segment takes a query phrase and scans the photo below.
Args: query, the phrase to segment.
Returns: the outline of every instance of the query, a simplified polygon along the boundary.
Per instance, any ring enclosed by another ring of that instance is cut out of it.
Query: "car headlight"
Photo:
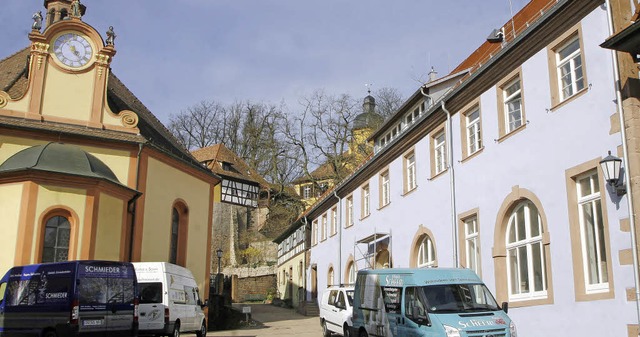
[[[458,329],[447,325],[443,325],[447,337],[459,337],[461,336],[459,331]]]
[[[509,326],[510,334],[511,337],[517,337],[517,332],[515,323],[512,321],[511,321]]]

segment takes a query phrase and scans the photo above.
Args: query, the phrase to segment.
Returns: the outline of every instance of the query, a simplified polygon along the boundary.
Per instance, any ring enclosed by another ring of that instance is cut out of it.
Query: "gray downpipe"
[[[636,318],[636,322],[640,327],[640,278],[638,274],[639,269],[636,232],[635,223],[635,211],[633,207],[633,200],[632,185],[628,174],[625,183],[628,209],[631,240],[631,246],[633,261],[633,269],[635,293]],[[626,172],[629,172],[629,159],[628,147],[626,139],[626,128],[622,103],[621,86],[619,72],[619,63],[617,51],[611,50],[613,69],[614,81],[619,119],[621,133],[623,154],[623,161]],[[613,19],[611,8],[610,0],[606,0],[607,13],[608,17],[608,30],[609,36],[613,36],[614,32]]]
[[[458,258],[458,237],[457,214],[456,201],[455,178],[453,159],[453,139],[452,130],[451,113],[446,109],[444,101],[441,101],[441,107],[447,115],[447,131],[449,140],[448,145],[448,157],[450,184],[450,198],[452,213],[452,222],[453,252],[453,265],[456,269],[459,267]]]
[[[310,269],[308,272],[306,262],[307,261],[306,256],[303,259],[303,271],[304,270],[306,275],[303,280],[304,285],[303,283],[304,294],[305,298],[304,299],[305,303],[310,298],[307,286],[307,281],[310,277]],[[302,219],[304,224],[305,232],[304,230],[305,236],[305,247],[304,254],[306,255],[307,251],[306,246],[307,239],[306,241],[306,230],[308,225],[308,221],[305,215]]]
[[[451,116],[450,112],[446,109],[444,101],[441,101],[441,108],[447,115],[447,133],[448,137],[447,148],[447,157],[450,181],[450,200],[451,206],[452,228],[453,254],[453,265],[456,269],[459,267],[458,258],[458,235],[457,216],[456,201],[455,178],[453,162],[453,147],[452,145],[453,141]],[[432,102],[434,101],[432,97],[424,91],[424,85],[420,89],[422,95],[428,98]]]
[[[339,219],[338,219],[336,224],[338,227],[338,231],[339,249],[338,254],[339,252],[338,259],[338,276],[339,274],[338,284],[340,285],[344,284],[342,282],[342,204],[341,206],[342,199],[338,196],[336,192],[334,190],[333,194],[338,200],[338,205]]]

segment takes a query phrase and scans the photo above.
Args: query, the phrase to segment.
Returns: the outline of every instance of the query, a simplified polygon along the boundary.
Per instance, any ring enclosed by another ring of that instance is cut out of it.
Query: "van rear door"
[[[78,323],[80,332],[106,332],[125,331],[134,329],[134,304],[136,285],[135,273],[131,264],[114,262],[98,261],[85,261],[79,266],[78,279],[79,319]]]
[[[164,291],[162,282],[149,282],[146,281],[138,283],[138,292],[140,297],[139,312],[139,330],[160,330],[164,329],[165,306],[163,303],[163,297]]]

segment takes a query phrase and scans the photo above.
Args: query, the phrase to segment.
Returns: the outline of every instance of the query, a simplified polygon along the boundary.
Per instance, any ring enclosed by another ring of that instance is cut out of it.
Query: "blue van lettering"
[[[495,321],[489,321],[472,319],[467,322],[463,321],[458,321],[459,325],[463,328],[473,327],[488,326],[495,325]]]
[[[388,275],[385,277],[386,283],[386,285],[391,286],[403,286],[403,280],[401,276],[399,275]]]
[[[85,272],[90,273],[120,273],[120,269],[119,267],[89,266],[85,266]]]
[[[48,293],[44,296],[48,299],[60,299],[67,298],[67,296],[68,294],[64,292],[60,292],[58,293]]]

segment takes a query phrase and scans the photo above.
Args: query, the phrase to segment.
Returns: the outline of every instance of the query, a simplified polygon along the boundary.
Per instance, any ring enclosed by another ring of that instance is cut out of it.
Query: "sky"
[[[428,71],[433,67],[439,76],[445,76],[482,44],[492,30],[505,24],[528,0],[286,0],[80,0],[88,9],[82,20],[91,25],[106,39],[106,30],[112,25],[117,36],[115,42],[116,54],[111,65],[112,71],[163,123],[168,124],[169,118],[204,100],[230,104],[237,101],[273,104],[285,103],[287,111],[294,112],[301,109],[299,101],[319,89],[333,95],[347,94],[356,98],[367,96],[366,84],[370,84],[373,91],[384,87],[395,88],[407,99],[427,80]],[[3,9],[0,13],[0,60],[28,46],[33,12],[44,11],[43,0],[2,0]]]

